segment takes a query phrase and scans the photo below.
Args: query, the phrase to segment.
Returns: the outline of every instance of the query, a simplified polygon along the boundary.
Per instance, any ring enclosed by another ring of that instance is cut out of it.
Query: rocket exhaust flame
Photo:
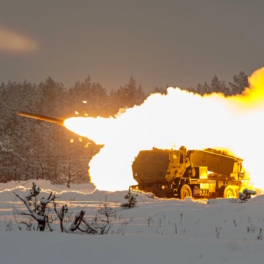
[[[264,119],[264,67],[253,73],[249,79],[250,87],[246,89],[242,95],[231,96],[226,98],[221,94],[215,94],[202,96],[175,88],[168,88],[168,95],[152,94],[146,99],[142,105],[131,108],[114,118],[107,118],[75,117],[64,120],[64,126],[81,136],[85,136],[99,144],[104,144],[104,148],[90,160],[90,173],[93,181],[99,190],[120,190],[127,189],[129,185],[136,184],[133,179],[131,166],[135,156],[142,150],[149,150],[154,147],[168,149],[174,146],[178,148],[183,145],[190,149],[216,148],[228,151],[234,155],[243,158],[246,172],[250,172],[251,179],[256,188],[264,188],[263,173],[264,127],[262,123]]]

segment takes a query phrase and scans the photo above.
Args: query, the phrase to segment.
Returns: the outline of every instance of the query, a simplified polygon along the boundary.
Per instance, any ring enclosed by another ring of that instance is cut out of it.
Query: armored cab
[[[138,155],[135,159],[132,165],[133,177],[139,184],[135,187],[141,190],[153,192],[155,195],[164,197],[173,197],[173,187],[175,183],[179,181],[183,177],[188,177],[193,174],[194,174],[194,170],[191,166],[190,157],[191,152],[186,150],[187,149],[183,146],[178,150],[165,150],[154,148],[151,150],[140,151]]]
[[[154,182],[157,183],[164,184],[168,184],[168,180],[166,179],[167,171],[169,166],[170,160],[169,161],[170,151],[168,150],[157,150],[153,151],[142,151],[139,153],[132,166],[133,174],[134,179],[141,185],[150,184]]]

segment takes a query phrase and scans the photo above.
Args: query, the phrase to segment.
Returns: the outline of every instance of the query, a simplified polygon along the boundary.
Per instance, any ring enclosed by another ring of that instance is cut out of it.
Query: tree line
[[[21,83],[14,82],[2,83],[0,89],[0,183],[12,180],[47,179],[54,183],[66,184],[69,188],[71,183],[84,183],[90,181],[88,164],[92,157],[103,147],[85,138],[81,138],[68,130],[55,124],[24,118],[16,115],[16,111],[22,111],[55,117],[71,117],[75,115],[95,117],[100,116],[105,117],[114,116],[122,108],[129,108],[142,103],[149,96],[144,91],[141,86],[136,83],[135,79],[131,77],[128,83],[108,93],[99,82],[92,82],[89,75],[84,81],[77,81],[73,87],[67,88],[61,83],[57,82],[50,77],[43,82],[36,84],[25,81]],[[232,82],[221,81],[216,75],[212,78],[210,85],[206,82],[195,87],[189,87],[184,89],[201,95],[220,92],[227,96],[241,93],[248,85],[247,75],[243,72],[233,76]],[[159,93],[166,94],[167,87],[157,87],[153,89],[153,93]]]

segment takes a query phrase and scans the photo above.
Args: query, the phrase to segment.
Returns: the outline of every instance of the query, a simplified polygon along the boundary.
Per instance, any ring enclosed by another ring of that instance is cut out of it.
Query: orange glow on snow
[[[148,97],[143,104],[129,109],[114,118],[104,118],[78,117],[66,119],[64,124],[67,128],[81,136],[85,136],[99,144],[105,144],[104,148],[90,161],[90,173],[93,181],[99,190],[120,190],[127,189],[129,185],[136,184],[133,179],[131,166],[135,156],[142,150],[148,150],[154,147],[171,149],[174,145],[178,148],[183,145],[190,149],[216,148],[224,149],[245,160],[243,164],[246,170],[250,172],[250,176],[254,186],[264,188],[263,156],[264,148],[264,67],[253,73],[249,79],[250,87],[245,90],[244,94],[226,98],[221,94],[215,94],[202,96],[184,91],[177,88],[168,88],[168,95],[153,94]]]
[[[37,43],[30,38],[19,33],[17,33],[8,29],[2,28],[0,26],[0,52],[20,53],[25,53],[34,51],[38,48]]]

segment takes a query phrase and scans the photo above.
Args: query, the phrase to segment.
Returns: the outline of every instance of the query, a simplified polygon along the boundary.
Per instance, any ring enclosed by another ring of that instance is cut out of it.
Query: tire
[[[238,196],[236,190],[234,186],[226,186],[223,192],[223,198],[237,198]]]
[[[181,186],[179,192],[179,197],[182,201],[183,200],[187,197],[192,197],[192,191],[189,185],[185,184]]]

